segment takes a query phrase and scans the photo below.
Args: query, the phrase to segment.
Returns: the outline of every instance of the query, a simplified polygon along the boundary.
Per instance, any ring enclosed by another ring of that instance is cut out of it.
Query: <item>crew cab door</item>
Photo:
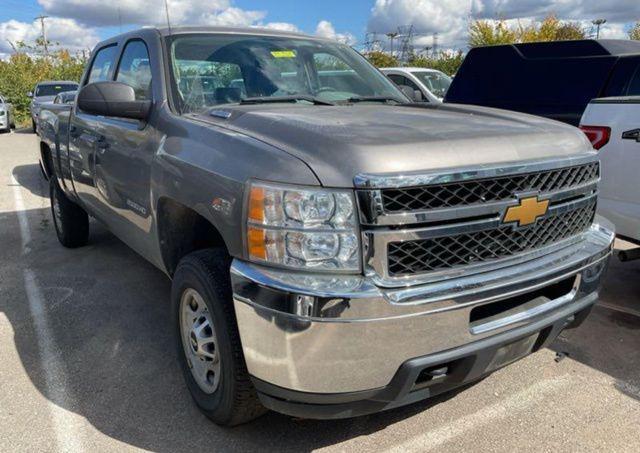
[[[100,117],[81,111],[75,103],[69,124],[69,140],[68,153],[70,170],[73,186],[78,197],[91,214],[102,219],[104,215],[103,204],[99,199],[96,187],[94,170],[96,149],[104,144],[99,141],[104,135],[104,129]],[[113,74],[118,48],[116,44],[110,44],[97,50],[92,58],[91,65],[83,83],[83,87],[90,83],[109,80]]]
[[[139,249],[140,241],[146,241],[151,227],[151,207],[150,184],[152,159],[160,143],[160,138],[155,128],[149,121],[125,118],[101,117],[97,120],[99,133],[97,137],[94,166],[94,177],[98,199],[107,212],[109,227],[122,239],[135,249],[144,254],[144,250]],[[113,76],[114,81],[129,85],[134,89],[136,100],[153,101],[152,87],[153,83],[151,61],[147,44],[141,39],[136,38],[125,43]]]

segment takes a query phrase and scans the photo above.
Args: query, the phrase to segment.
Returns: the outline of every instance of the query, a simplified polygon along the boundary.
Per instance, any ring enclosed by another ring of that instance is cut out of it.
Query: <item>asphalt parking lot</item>
[[[94,221],[89,246],[75,250],[62,249],[54,234],[49,207],[48,188],[39,171],[37,136],[21,131],[0,136],[0,451],[111,451],[146,450],[164,452],[193,451],[436,451],[640,451],[640,261],[623,263],[613,260],[598,306],[583,326],[564,335],[551,347],[499,371],[473,387],[434,400],[366,417],[336,421],[301,420],[270,413],[252,423],[232,429],[218,428],[200,414],[190,399],[177,364],[168,313],[169,280]],[[568,357],[556,362],[556,352],[568,352]],[[621,241],[617,247],[630,247]]]

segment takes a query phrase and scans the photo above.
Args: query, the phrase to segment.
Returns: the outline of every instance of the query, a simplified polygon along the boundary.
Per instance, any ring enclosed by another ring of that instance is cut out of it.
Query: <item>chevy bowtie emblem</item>
[[[503,223],[510,223],[517,222],[518,227],[528,226],[536,222],[539,217],[544,216],[547,212],[549,204],[549,200],[539,200],[537,196],[528,197],[519,199],[519,203],[517,205],[511,206],[505,211]]]

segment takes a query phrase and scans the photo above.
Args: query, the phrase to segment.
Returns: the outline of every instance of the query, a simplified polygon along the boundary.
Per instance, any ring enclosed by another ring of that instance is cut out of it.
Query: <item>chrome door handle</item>
[[[631,130],[622,133],[622,139],[634,140],[639,143],[640,143],[640,128]]]

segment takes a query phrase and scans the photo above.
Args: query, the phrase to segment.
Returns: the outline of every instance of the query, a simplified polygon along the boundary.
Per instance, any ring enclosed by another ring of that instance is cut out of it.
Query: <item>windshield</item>
[[[267,101],[331,103],[358,101],[383,101],[408,102],[402,93],[361,56],[347,45],[301,38],[231,35],[174,36],[170,45],[171,64],[173,75],[173,93],[176,104],[182,113],[205,111],[217,105],[241,102],[246,99]]]
[[[412,73],[427,87],[427,89],[437,97],[443,98],[452,82],[452,79],[443,73],[439,72],[416,71]]]
[[[55,96],[61,92],[68,91],[72,91],[77,89],[79,85],[73,84],[54,84],[50,85],[40,85],[36,88],[35,97],[50,96]]]

